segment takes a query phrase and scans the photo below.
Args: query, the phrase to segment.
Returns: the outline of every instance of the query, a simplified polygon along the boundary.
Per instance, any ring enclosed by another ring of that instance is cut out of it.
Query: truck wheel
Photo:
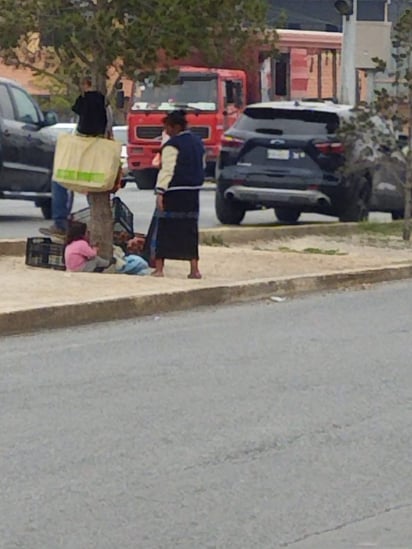
[[[49,200],[45,201],[40,204],[40,208],[44,219],[49,220],[52,218],[52,202],[50,198]]]
[[[297,210],[286,208],[275,208],[275,213],[278,220],[282,223],[287,223],[292,224],[297,222],[301,214],[301,212]]]
[[[244,208],[233,200],[229,200],[224,197],[222,192],[217,188],[215,195],[215,209],[216,215],[220,223],[227,225],[239,225],[244,218],[246,212]]]
[[[148,168],[146,169],[133,171],[133,175],[136,182],[137,188],[141,190],[151,190],[155,189],[158,172],[159,170],[156,168]]]
[[[348,202],[346,206],[339,216],[339,220],[342,222],[356,222],[367,221],[369,216],[369,206],[371,191],[371,187],[369,182],[366,178],[362,178],[362,182],[359,184],[356,192]]]

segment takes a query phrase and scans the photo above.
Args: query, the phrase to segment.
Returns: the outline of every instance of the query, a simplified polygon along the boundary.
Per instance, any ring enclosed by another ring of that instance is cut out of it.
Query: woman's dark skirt
[[[190,260],[199,258],[198,245],[199,241],[198,230],[199,204],[199,190],[177,190],[164,193],[164,212],[156,210],[150,225],[143,255],[153,267],[154,259]]]

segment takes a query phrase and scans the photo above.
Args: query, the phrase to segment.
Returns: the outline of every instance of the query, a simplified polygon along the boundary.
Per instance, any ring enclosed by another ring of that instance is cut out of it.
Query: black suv
[[[0,78],[0,198],[26,200],[34,201],[36,205],[40,207],[45,218],[51,218],[51,182],[54,152],[57,135],[48,128],[57,122],[57,115],[51,112],[42,113],[38,105],[28,93],[17,83],[8,79]]]
[[[224,224],[240,224],[246,211],[264,208],[274,208],[278,221],[290,223],[296,222],[302,212],[313,212],[336,216],[342,221],[359,221],[367,218],[371,203],[374,166],[361,164],[349,172],[341,169],[345,162],[343,145],[336,136],[341,119],[350,118],[351,107],[323,102],[287,102],[261,103],[248,106],[238,120],[223,136],[220,156],[218,160],[216,177],[217,181],[215,207],[218,220]],[[385,207],[374,200],[375,209],[385,211]]]

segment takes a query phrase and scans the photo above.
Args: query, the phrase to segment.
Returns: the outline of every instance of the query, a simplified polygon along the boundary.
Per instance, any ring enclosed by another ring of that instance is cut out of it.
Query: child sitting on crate
[[[89,245],[87,233],[87,224],[75,221],[70,224],[67,232],[65,252],[64,251],[66,271],[79,272],[101,272],[106,268],[110,266],[112,262],[98,256],[98,249]]]

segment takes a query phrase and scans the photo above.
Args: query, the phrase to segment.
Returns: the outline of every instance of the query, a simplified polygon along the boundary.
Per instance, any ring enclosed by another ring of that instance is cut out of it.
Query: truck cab
[[[160,153],[164,118],[167,113],[176,109],[185,109],[191,131],[202,138],[205,146],[207,166],[206,176],[213,177],[222,135],[236,120],[245,104],[246,99],[246,72],[239,70],[215,69],[200,67],[181,66],[172,79],[166,78],[167,83],[162,84],[158,74],[143,79],[134,83],[128,118],[128,156],[129,168],[140,189],[154,188],[158,171],[155,160],[156,156]]]

